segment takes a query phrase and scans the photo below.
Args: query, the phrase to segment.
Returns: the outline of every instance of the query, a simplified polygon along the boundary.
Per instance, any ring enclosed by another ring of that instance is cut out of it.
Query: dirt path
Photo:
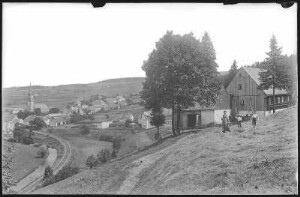
[[[57,153],[56,149],[48,148],[49,152],[49,155],[43,164],[38,167],[37,169],[27,176],[17,183],[17,185],[10,188],[12,190],[18,192],[20,191],[28,185],[36,180],[42,176],[43,176],[45,169],[48,165],[49,165],[51,168],[54,163],[57,157]]]

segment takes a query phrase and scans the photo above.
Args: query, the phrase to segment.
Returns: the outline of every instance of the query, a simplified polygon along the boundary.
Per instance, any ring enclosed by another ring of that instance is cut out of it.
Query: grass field
[[[108,149],[112,151],[112,143],[108,142],[99,141],[96,139],[90,136],[86,135],[82,135],[79,128],[74,128],[74,125],[66,125],[64,126],[55,128],[52,133],[53,134],[63,138],[69,141],[72,147],[73,152],[74,156],[72,157],[73,161],[71,162],[75,162],[81,169],[86,168],[85,163],[88,156],[92,155],[96,155],[100,150],[104,149]]]
[[[94,194],[98,193],[113,194],[297,194],[298,153],[297,113],[297,108],[290,108],[260,120],[256,129],[251,128],[250,122],[243,123],[243,128],[239,129],[235,126],[231,126],[231,132],[221,133],[220,127],[214,127],[201,129],[194,133],[184,134],[175,138],[169,138],[161,144],[151,147],[132,156],[106,164],[96,169],[83,172],[58,184],[52,185],[34,193],[61,194]]]
[[[13,178],[18,182],[19,181],[26,176],[32,172],[40,165],[45,161],[45,158],[42,158],[38,157],[37,152],[39,150],[37,147],[33,147],[31,146],[18,143],[14,143],[13,163],[11,165],[11,170]]]

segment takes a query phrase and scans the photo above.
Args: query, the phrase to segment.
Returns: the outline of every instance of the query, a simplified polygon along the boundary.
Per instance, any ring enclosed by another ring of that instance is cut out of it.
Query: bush
[[[125,122],[125,127],[130,127],[130,124],[133,122],[129,119],[128,118]]]
[[[98,164],[98,162],[94,155],[92,155],[88,156],[88,157],[85,164],[90,168],[96,167]]]
[[[12,138],[7,139],[8,142],[16,142],[16,139]]]
[[[47,155],[47,147],[46,147],[42,145],[38,151],[37,153],[38,155],[39,156],[43,158]]]
[[[110,156],[110,151],[108,149],[104,149],[100,151],[97,155],[97,160],[100,164],[100,162],[103,163],[107,162],[109,160]]]
[[[23,137],[22,142],[22,143],[26,145],[33,144],[33,139],[30,137]]]
[[[55,176],[55,182],[57,182],[63,180],[76,174],[79,173],[79,167],[71,163],[68,164],[61,169]]]
[[[90,130],[88,126],[87,125],[83,125],[81,129],[81,134],[84,135],[91,133],[90,132]]]
[[[52,176],[53,176],[53,169],[49,166],[48,166],[45,168],[44,177],[42,178],[46,179]]]
[[[45,187],[52,184],[56,182],[55,177],[53,174],[52,176],[50,176],[47,178],[43,179],[42,186]]]
[[[111,156],[112,158],[116,158],[117,156],[117,150],[113,149]]]

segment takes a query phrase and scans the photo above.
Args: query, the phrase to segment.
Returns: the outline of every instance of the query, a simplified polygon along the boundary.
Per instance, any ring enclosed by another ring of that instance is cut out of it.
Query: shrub
[[[53,169],[49,166],[48,166],[45,168],[44,177],[42,178],[46,179],[52,176],[53,176]]]
[[[88,156],[88,157],[85,164],[90,168],[96,167],[98,164],[98,162],[94,155],[92,155]]]
[[[100,162],[103,163],[107,162],[110,157],[110,151],[108,149],[104,149],[100,151],[97,155],[97,160],[100,164]]]
[[[56,182],[55,177],[54,175],[48,177],[44,179],[43,179],[42,183],[42,187],[45,187],[52,184]]]
[[[118,138],[114,138],[113,143],[113,147],[114,151],[115,149],[118,150],[121,148],[121,142],[122,140],[119,136]]]
[[[83,125],[81,129],[81,134],[84,135],[91,133],[90,132],[90,130],[88,126],[87,125]]]
[[[76,174],[79,173],[79,167],[74,164],[70,163],[68,164],[61,169],[55,176],[55,182],[57,182],[63,180]]]
[[[112,158],[116,158],[117,156],[117,150],[113,149],[111,156]]]
[[[10,138],[6,141],[11,142],[16,142],[16,139],[12,138]]]
[[[33,144],[33,139],[30,137],[23,137],[22,142],[22,143],[26,145]]]
[[[46,147],[43,145],[42,145],[37,153],[38,155],[39,156],[43,158],[47,155],[47,147]]]
[[[130,127],[130,123],[131,123],[133,122],[129,119],[128,118],[125,122],[125,127]]]

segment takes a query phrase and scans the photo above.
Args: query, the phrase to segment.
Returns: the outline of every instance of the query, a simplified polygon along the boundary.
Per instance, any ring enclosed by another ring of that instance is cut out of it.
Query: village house
[[[222,118],[224,111],[227,111],[227,114],[230,114],[229,98],[230,98],[226,90],[222,87],[222,88],[215,104],[211,106],[207,107],[201,106],[197,103],[196,102],[194,107],[190,107],[186,109],[181,109],[180,116],[180,128],[183,129],[187,129],[198,128],[211,124],[221,124],[222,122]],[[174,125],[177,125],[177,111],[174,111]]]
[[[60,117],[56,117],[52,119],[51,118],[49,125],[50,126],[54,127],[62,125],[65,125],[67,122],[64,118]]]
[[[151,125],[150,120],[151,122],[151,111],[144,111],[140,116],[140,118],[138,120],[138,124],[140,124],[142,128],[147,129],[153,128],[155,126]]]
[[[92,124],[95,128],[102,129],[109,128],[110,124],[114,122],[112,121],[105,121],[103,122],[93,122]]]
[[[275,106],[276,111],[285,108],[289,107],[290,96],[286,90],[275,89],[275,105],[273,102],[273,92],[272,88],[265,90],[259,90],[258,87],[260,83],[259,78],[259,72],[263,72],[260,68],[248,67],[241,67],[226,89],[230,96],[230,100],[229,102],[232,113],[234,115],[239,113],[242,116],[250,115],[253,109],[257,114],[262,117],[268,115],[272,113],[273,106]]]

